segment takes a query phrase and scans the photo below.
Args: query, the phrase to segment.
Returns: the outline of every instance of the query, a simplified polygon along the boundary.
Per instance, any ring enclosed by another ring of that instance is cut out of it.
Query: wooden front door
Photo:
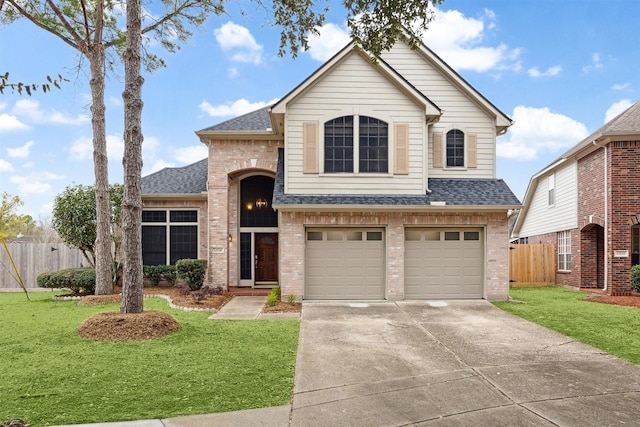
[[[266,284],[276,284],[278,281],[278,233],[255,233],[255,285]]]

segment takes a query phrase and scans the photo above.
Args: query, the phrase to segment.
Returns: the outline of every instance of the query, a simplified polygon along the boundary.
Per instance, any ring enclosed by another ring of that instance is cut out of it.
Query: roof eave
[[[521,205],[405,205],[379,205],[357,204],[329,204],[325,205],[317,204],[284,204],[274,203],[273,208],[283,212],[344,212],[348,211],[403,212],[439,212],[460,211],[505,212],[509,210],[517,209],[521,208]]]
[[[283,140],[283,135],[273,131],[198,131],[196,134],[202,143],[207,144],[211,141],[216,140],[221,140],[225,141],[230,140]]]
[[[149,200],[207,200],[208,195],[206,191],[199,193],[181,193],[147,194],[142,194],[142,201]]]

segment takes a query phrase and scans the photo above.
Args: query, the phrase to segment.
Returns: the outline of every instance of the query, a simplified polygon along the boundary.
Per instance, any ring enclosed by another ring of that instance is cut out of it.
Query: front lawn
[[[249,321],[206,320],[210,313],[192,312],[170,309],[164,300],[145,299],[145,309],[166,311],[181,324],[181,329],[163,338],[136,342],[103,342],[82,340],[76,332],[82,321],[99,311],[119,311],[119,304],[79,306],[75,301],[52,301],[52,293],[32,293],[28,302],[23,293],[0,293],[0,385],[0,423],[13,419],[24,419],[33,427],[39,426],[172,417],[183,415],[230,411],[287,404],[291,400],[299,329],[299,322],[295,320]]]
[[[527,302],[523,304],[504,302],[498,302],[494,304],[503,310],[548,328],[636,364],[640,364],[640,308],[627,307],[584,301],[588,293],[570,290],[559,287],[543,287],[541,288],[511,288],[510,293],[511,298]]]

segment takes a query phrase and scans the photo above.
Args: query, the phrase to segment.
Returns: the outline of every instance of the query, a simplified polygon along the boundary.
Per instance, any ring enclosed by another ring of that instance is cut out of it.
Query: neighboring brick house
[[[529,243],[551,243],[556,245],[557,262],[556,283],[577,287],[602,289],[613,295],[625,295],[631,292],[629,276],[631,266],[639,263],[640,243],[640,102],[637,102],[567,152],[547,167],[533,176],[526,193],[522,209],[514,227],[513,236]]]
[[[209,158],[184,168],[169,168],[143,178],[143,257],[145,263],[171,263],[188,256],[208,259],[208,285],[281,288],[283,298],[294,295],[299,299],[381,300],[465,298],[508,299],[508,211],[521,205],[504,181],[495,178],[496,135],[504,133],[513,122],[424,45],[413,51],[400,43],[375,61],[351,43],[275,104],[197,132],[201,141],[209,147]]]

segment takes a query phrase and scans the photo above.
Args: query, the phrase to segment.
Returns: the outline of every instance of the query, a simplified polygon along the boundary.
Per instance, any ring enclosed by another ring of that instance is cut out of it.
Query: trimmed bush
[[[281,296],[280,289],[278,286],[277,288],[273,288],[268,295],[266,304],[271,307],[272,307],[276,305],[280,302]]]
[[[630,271],[630,280],[632,289],[637,292],[640,292],[640,265],[633,265]]]
[[[50,288],[60,288],[71,289],[73,293],[86,293],[93,294],[95,291],[95,282],[96,280],[95,269],[91,267],[87,267],[83,268],[76,268],[61,270],[57,272],[48,273],[44,273],[38,276],[36,280],[39,287]]]
[[[165,281],[169,282],[174,287],[176,283],[176,266],[172,265],[157,265],[155,266],[143,266],[143,273],[145,278],[149,280],[151,286],[159,286],[160,282]]]
[[[191,290],[198,290],[202,287],[206,273],[207,265],[207,261],[200,259],[184,259],[178,261],[175,266],[176,268],[177,278],[183,280],[188,285]]]

